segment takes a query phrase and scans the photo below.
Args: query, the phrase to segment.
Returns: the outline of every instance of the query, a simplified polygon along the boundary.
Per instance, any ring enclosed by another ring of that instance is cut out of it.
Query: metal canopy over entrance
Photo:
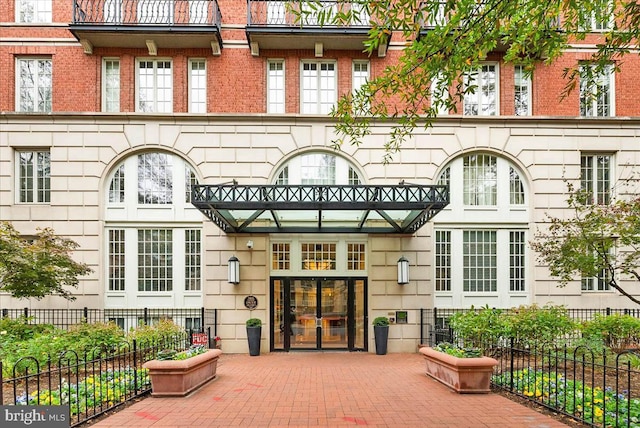
[[[239,185],[234,180],[233,184],[209,185],[192,185],[192,204],[224,231],[228,233],[386,233],[409,234],[415,232],[449,203],[449,187],[444,185],[426,185],[404,184],[385,186],[363,185]]]

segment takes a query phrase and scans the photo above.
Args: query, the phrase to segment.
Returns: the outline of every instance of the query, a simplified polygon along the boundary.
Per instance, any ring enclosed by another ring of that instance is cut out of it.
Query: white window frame
[[[285,80],[286,72],[284,59],[267,59],[267,76],[267,114],[284,114],[286,111],[286,89]],[[271,70],[272,65],[275,67],[281,67],[281,70]]]
[[[300,108],[301,114],[307,114],[324,115],[328,114],[335,105],[337,101],[338,71],[337,62],[333,60],[327,61],[311,61],[303,60],[300,65]],[[322,67],[326,65],[333,67],[332,75],[322,76],[323,72]],[[314,74],[306,73],[304,69],[306,65],[315,65],[316,69]],[[313,83],[314,87],[310,88],[306,87],[308,83]]]
[[[586,27],[586,30],[592,32],[605,32],[609,31],[613,28],[614,18],[614,12],[613,10],[615,2],[611,0],[607,3],[609,3],[609,10],[605,11],[606,13],[606,17],[604,12],[600,14],[595,11],[590,14]]]
[[[475,76],[474,81],[476,88],[474,94],[465,94],[463,102],[463,114],[471,116],[500,116],[500,76],[499,63],[495,62],[487,62],[479,65],[476,69],[474,75]],[[494,79],[493,78],[494,88],[494,103],[491,104],[487,103],[483,94],[483,87],[485,83],[482,75],[484,67],[493,67]],[[467,113],[467,105],[477,105],[477,114],[473,114]],[[495,113],[483,113],[483,105],[494,106]],[[467,71],[464,75],[465,89],[469,84],[471,73]]]
[[[16,169],[15,173],[16,185],[15,187],[16,191],[15,199],[17,204],[50,204],[51,200],[51,155],[49,149],[35,149],[33,150],[20,150],[15,152],[15,157],[16,161],[15,165]],[[32,180],[32,188],[27,192],[23,192],[21,168],[21,154],[30,153],[33,157],[33,161],[31,174],[26,178]],[[49,172],[48,177],[46,174],[41,176],[38,173],[38,166],[37,168],[38,159],[41,154],[45,155]],[[30,194],[31,201],[26,200],[22,200],[22,193]]]
[[[15,85],[16,89],[15,96],[15,104],[17,112],[27,112],[52,113],[53,97],[53,62],[51,57],[17,57],[15,64]],[[49,68],[52,72],[49,76],[49,82],[42,82],[44,76],[38,73],[39,66],[36,65],[35,75],[31,74],[34,84],[30,92],[35,105],[30,109],[22,110],[22,90],[21,71],[23,62],[30,62],[37,63],[41,61],[45,61],[49,63]],[[43,109],[39,109],[39,96],[41,88],[48,89],[49,97],[49,105],[45,101]]]
[[[15,0],[15,22],[28,24],[49,23],[53,23],[52,14],[52,0]],[[24,4],[30,4],[34,7],[33,16],[33,20],[21,20],[21,6]]]
[[[102,110],[105,112],[120,112],[120,89],[121,85],[120,74],[120,59],[116,58],[104,57],[102,63]],[[116,75],[109,73],[108,63],[117,64],[117,79],[115,79]],[[110,93],[114,94],[113,100],[110,100],[109,95]],[[112,80],[108,77],[114,77],[113,86],[111,84]]]
[[[207,113],[207,63],[205,58],[193,58],[188,60],[188,93],[189,113]],[[195,64],[204,65],[203,69],[194,69]]]
[[[443,100],[446,102],[449,97],[450,99],[450,94],[448,86],[446,87],[440,87],[444,78],[439,74],[431,83],[431,105],[432,107],[437,100]],[[445,106],[438,105],[435,112],[438,115],[449,115],[449,109]]]
[[[606,84],[608,91],[608,114],[604,115],[600,115],[598,109],[598,105],[601,95],[598,87],[595,88],[587,86],[586,82],[581,81],[579,88],[579,103],[580,115],[583,117],[612,117],[616,116],[615,109],[616,100],[615,95],[615,75],[613,66],[609,65],[602,75],[596,77],[597,83],[601,83]],[[584,67],[596,67],[592,64],[585,63],[580,65],[580,70]]]
[[[609,153],[581,153],[580,157],[581,179],[581,188],[591,193],[589,203],[605,205],[610,203],[613,197],[614,181],[613,177],[615,177],[614,173],[615,159],[613,154]],[[608,168],[605,170],[600,167],[599,158],[608,158]],[[603,178],[602,173],[607,172],[607,182],[603,182]],[[585,165],[586,159],[590,159],[590,165]]]
[[[352,65],[352,95],[355,96],[356,92],[365,85],[369,81],[370,77],[370,62],[367,60],[353,60]],[[366,113],[369,109],[368,103],[362,107],[364,107],[362,114]],[[362,70],[363,67],[367,67],[365,71]],[[359,70],[355,69],[359,68]]]
[[[517,116],[530,116],[532,113],[532,81],[531,76],[525,77],[525,73],[524,66],[520,65],[514,65],[514,113]],[[525,92],[527,95],[527,103],[522,113],[519,113],[518,108],[518,104],[516,95],[520,92]]]
[[[169,58],[160,59],[158,58],[138,58],[136,61],[136,92],[135,96],[136,108],[136,112],[163,113],[173,113],[173,61]],[[151,106],[151,110],[143,110],[140,105],[141,101],[141,91],[145,88],[142,88],[141,75],[141,62],[149,62],[153,63],[151,79],[152,78],[153,82],[152,86],[145,86],[152,94],[152,98],[149,102]],[[169,87],[164,86],[160,86],[158,68],[159,63],[168,63],[170,67]],[[169,99],[160,101],[158,97],[160,91],[165,91],[169,94]],[[170,106],[166,108],[159,109],[159,103]]]

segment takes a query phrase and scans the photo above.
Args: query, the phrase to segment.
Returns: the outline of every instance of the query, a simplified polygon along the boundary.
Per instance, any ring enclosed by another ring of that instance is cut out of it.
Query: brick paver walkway
[[[257,356],[224,354],[218,363],[217,378],[189,396],[182,398],[146,398],[93,425],[100,428],[147,427],[197,428],[212,427],[324,427],[347,426],[396,427],[559,427],[566,426],[547,416],[509,400],[498,394],[459,395],[425,375],[425,364],[420,354],[392,354],[381,356],[364,353],[274,353]]]

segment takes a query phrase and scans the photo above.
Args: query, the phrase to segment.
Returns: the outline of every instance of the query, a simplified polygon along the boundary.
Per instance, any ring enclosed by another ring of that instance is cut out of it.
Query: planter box
[[[426,371],[429,376],[439,381],[459,393],[486,393],[490,392],[490,381],[493,369],[498,363],[495,359],[489,357],[469,358],[459,358],[435,350],[429,347],[423,347],[418,350],[424,357],[426,361]]]
[[[217,362],[222,351],[218,349],[210,349],[205,353],[183,360],[168,360],[164,361],[154,360],[144,363],[143,367],[148,369],[152,387],[152,396],[185,396],[216,377]]]

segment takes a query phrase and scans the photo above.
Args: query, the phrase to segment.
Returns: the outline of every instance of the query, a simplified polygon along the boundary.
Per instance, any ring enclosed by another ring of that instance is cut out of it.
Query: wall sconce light
[[[239,272],[240,264],[239,260],[236,256],[232,256],[228,261],[228,282],[232,284],[239,284],[240,280]]]
[[[401,256],[397,263],[397,280],[398,284],[405,284],[409,283],[409,261],[403,256]]]

